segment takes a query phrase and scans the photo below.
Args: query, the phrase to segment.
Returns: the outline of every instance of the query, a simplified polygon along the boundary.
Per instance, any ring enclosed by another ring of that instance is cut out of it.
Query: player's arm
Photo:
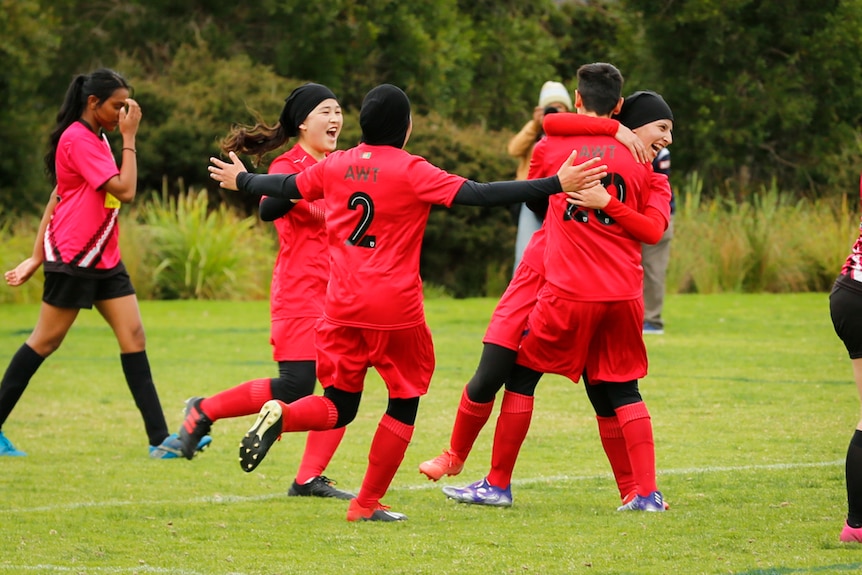
[[[543,128],[546,134],[553,136],[558,135],[562,136],[573,135],[598,136],[603,135],[613,137],[628,148],[637,161],[641,163],[651,163],[653,154],[647,149],[642,140],[631,130],[617,120],[611,118],[588,116],[583,114],[564,113],[547,115],[543,122]]]
[[[5,278],[8,285],[15,287],[23,284],[30,278],[41,265],[44,259],[44,248],[43,246],[45,233],[59,199],[56,186],[52,191],[46,206],[38,229],[31,256],[20,263],[13,269],[5,272]]]
[[[296,205],[296,201],[289,199],[270,197],[262,197],[259,207],[259,215],[261,220],[266,221],[274,221],[284,216]]]
[[[648,203],[643,213],[636,211],[609,194],[604,186],[599,183],[576,191],[567,193],[568,197],[567,202],[575,206],[601,210],[611,217],[628,233],[642,243],[655,244],[659,242],[668,225],[668,221],[666,212]]]
[[[281,198],[297,202],[302,199],[295,182],[296,174],[254,174],[248,173],[244,165],[234,152],[229,152],[230,163],[214,157],[210,158],[211,164],[208,168],[212,179],[219,182],[220,187],[224,189],[244,192],[260,196],[267,196],[275,198]]]
[[[606,175],[606,165],[598,165],[602,158],[593,158],[574,166],[574,161],[578,153],[574,150],[555,176],[530,180],[486,183],[480,183],[468,180],[464,182],[453,200],[454,204],[481,206],[498,206],[544,198],[562,191],[573,191],[598,181]]]

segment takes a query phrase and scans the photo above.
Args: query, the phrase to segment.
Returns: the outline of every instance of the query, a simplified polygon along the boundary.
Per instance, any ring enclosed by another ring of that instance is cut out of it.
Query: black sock
[[[143,418],[150,445],[157,446],[169,435],[167,425],[157,392],[152,377],[146,351],[120,354],[123,369],[129,389]]]
[[[12,358],[0,384],[0,429],[12,411],[28,385],[30,380],[45,359],[38,354],[24,342]]]
[[[862,431],[857,429],[851,439],[846,458],[845,470],[848,504],[848,513],[847,522],[850,527],[855,528],[862,527]]]

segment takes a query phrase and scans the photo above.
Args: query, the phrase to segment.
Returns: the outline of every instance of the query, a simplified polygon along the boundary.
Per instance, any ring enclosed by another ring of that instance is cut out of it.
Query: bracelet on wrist
[[[123,151],[128,150],[136,154],[136,149],[131,147],[123,147],[122,149]]]

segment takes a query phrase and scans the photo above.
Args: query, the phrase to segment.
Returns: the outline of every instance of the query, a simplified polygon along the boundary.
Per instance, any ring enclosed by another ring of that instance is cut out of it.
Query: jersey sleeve
[[[120,173],[117,165],[111,153],[110,148],[106,140],[89,137],[69,139],[69,157],[74,159],[74,163],[80,174],[93,189],[100,189],[110,179]]]
[[[297,189],[304,199],[308,201],[312,201],[323,198],[324,187],[323,182],[324,180],[326,159],[313,165],[299,173],[296,178]],[[327,159],[332,156],[331,154]]]
[[[451,207],[457,193],[467,178],[447,172],[435,166],[420,156],[410,156],[410,165],[407,171],[410,177],[410,185],[419,199],[428,203]]]

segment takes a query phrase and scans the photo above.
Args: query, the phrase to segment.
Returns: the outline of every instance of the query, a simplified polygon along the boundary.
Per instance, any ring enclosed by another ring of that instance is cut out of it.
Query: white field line
[[[194,498],[180,502],[172,500],[138,500],[134,501],[116,500],[81,502],[56,505],[7,509],[0,509],[0,515],[24,514],[78,509],[132,506],[168,505],[174,503],[238,503],[264,501],[288,497],[284,492],[250,496],[217,495]],[[756,465],[730,466],[713,466],[658,470],[658,476],[721,473],[745,471],[761,471],[841,466],[846,462],[842,459],[833,461],[800,463],[783,463]],[[549,483],[569,483],[608,478],[613,478],[610,473],[578,476],[562,475],[538,477],[512,480],[513,485],[531,485]],[[436,483],[429,481],[424,483],[405,486],[393,486],[390,492],[435,489],[440,486]],[[0,569],[8,568],[0,563]]]

